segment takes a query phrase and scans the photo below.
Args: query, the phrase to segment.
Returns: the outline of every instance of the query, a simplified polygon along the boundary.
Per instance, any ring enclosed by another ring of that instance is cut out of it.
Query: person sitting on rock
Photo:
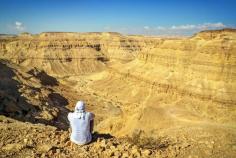
[[[92,113],[88,112],[85,111],[85,105],[83,101],[78,101],[75,107],[75,111],[73,113],[69,113],[68,115],[68,119],[70,123],[70,127],[72,128],[72,132],[70,136],[70,140],[74,143],[81,145],[87,144],[92,141],[92,136],[91,134],[93,130],[94,118],[96,116]]]

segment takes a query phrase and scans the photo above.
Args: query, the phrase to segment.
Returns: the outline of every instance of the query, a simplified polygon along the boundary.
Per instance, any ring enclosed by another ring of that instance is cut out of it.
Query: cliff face
[[[111,103],[123,113],[113,119],[109,119],[100,124],[100,128],[106,131],[117,133],[117,135],[124,135],[135,129],[148,130],[153,130],[172,125],[178,122],[198,120],[203,121],[210,120],[216,123],[227,123],[236,122],[235,106],[236,102],[236,31],[228,29],[219,31],[208,31],[197,34],[191,38],[173,39],[148,37],[134,36],[125,36],[115,33],[44,33],[37,35],[32,35],[0,38],[0,57],[30,69],[34,67],[41,69],[51,75],[71,78],[70,80],[78,81],[78,84],[70,87],[82,91],[86,91],[90,94],[95,92],[99,97],[111,100]],[[79,83],[81,79],[72,76],[86,74],[86,85],[81,86]],[[157,125],[153,122],[163,121]],[[101,99],[93,101],[98,103]]]
[[[156,41],[152,40],[135,39],[126,37],[119,34],[113,33],[90,33],[86,34],[74,33],[41,33],[43,34],[35,35],[31,36],[31,35],[8,38],[1,39],[0,46],[1,54],[1,58],[9,59],[12,61],[25,66],[36,67],[43,69],[49,73],[63,76],[64,75],[72,75],[97,71],[104,69],[105,64],[108,60],[115,59],[128,61],[134,59],[135,55],[140,52],[147,47],[153,47],[151,43]]]
[[[113,125],[111,130],[119,135],[125,135],[129,131],[133,129],[139,129],[150,132],[157,131],[161,128],[173,127],[183,121],[192,122],[209,122],[230,124],[236,121],[236,115],[235,110],[236,100],[235,96],[236,90],[236,76],[235,72],[236,68],[236,33],[231,31],[226,30],[218,32],[203,32],[189,39],[165,39],[159,40],[152,48],[144,50],[137,54],[134,60],[124,64],[117,62],[110,66],[108,72],[101,78],[92,82],[90,86],[94,91],[114,100],[121,101],[124,103],[116,105],[121,107],[122,111],[125,111],[120,120],[115,118],[111,121],[106,122],[100,126],[105,130],[111,125]]]
[[[192,38],[186,39],[156,40],[155,45],[151,48],[144,50],[143,48],[131,62],[124,64],[115,64],[109,68],[111,73],[119,74],[120,75],[127,80],[132,80],[145,83],[154,89],[158,89],[158,91],[168,93],[176,92],[182,95],[187,95],[203,99],[204,100],[210,100],[223,103],[234,104],[236,103],[235,93],[236,85],[235,81],[236,77],[236,32],[228,32],[227,30],[220,32],[206,32],[200,33]],[[207,37],[213,37],[210,39]]]

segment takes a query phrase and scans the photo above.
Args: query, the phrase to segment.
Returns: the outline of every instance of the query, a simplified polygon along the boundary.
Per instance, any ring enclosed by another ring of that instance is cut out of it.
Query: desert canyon
[[[222,30],[202,31],[190,37],[178,37],[174,38],[131,35],[123,35],[118,33],[108,32],[99,33],[47,32],[36,34],[23,33],[16,36],[0,35],[0,157],[118,157],[150,157],[227,158],[236,157],[236,29],[222,29]],[[88,111],[95,113],[95,130],[93,142],[83,147],[70,145],[69,136],[69,125],[67,119],[68,112],[74,109],[75,103],[79,100],[84,100]]]

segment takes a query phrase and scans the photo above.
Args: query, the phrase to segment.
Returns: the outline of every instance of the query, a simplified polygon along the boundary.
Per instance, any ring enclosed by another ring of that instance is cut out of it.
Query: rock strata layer
[[[104,139],[98,139],[96,143],[90,145],[80,150],[85,150],[81,156],[87,151],[96,157],[150,157],[187,157],[196,154],[200,157],[222,157],[221,153],[230,157],[235,154],[234,145],[235,139],[236,119],[236,32],[233,28],[213,31],[203,31],[189,38],[166,38],[135,36],[127,36],[116,33],[66,33],[54,32],[42,33],[37,35],[25,34],[17,36],[0,36],[0,114],[23,121],[29,121],[33,123],[41,123],[55,126],[60,129],[68,128],[66,116],[69,111],[73,109],[77,99],[86,101],[87,109],[95,113],[95,130],[104,133],[108,133],[121,138],[131,138],[131,144],[136,144],[136,147],[132,147],[124,141],[113,139],[110,142]],[[55,149],[45,144],[41,146],[34,145],[35,154],[40,153],[41,157],[57,153],[68,157],[68,152],[74,150],[65,147],[65,152],[59,144]],[[22,151],[31,149],[13,141],[8,143],[0,144],[6,155],[15,149]],[[1,121],[8,126],[12,125],[7,121]]]

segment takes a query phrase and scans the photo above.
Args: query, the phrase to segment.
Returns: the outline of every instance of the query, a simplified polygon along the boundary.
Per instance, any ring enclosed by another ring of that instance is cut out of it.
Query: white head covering
[[[76,111],[85,111],[85,105],[83,101],[79,101],[76,103],[75,110]]]
[[[76,118],[82,119],[81,118],[85,119],[85,113],[86,115],[85,110],[85,105],[83,101],[78,101],[76,104],[75,108],[75,112],[74,112],[76,116]]]

